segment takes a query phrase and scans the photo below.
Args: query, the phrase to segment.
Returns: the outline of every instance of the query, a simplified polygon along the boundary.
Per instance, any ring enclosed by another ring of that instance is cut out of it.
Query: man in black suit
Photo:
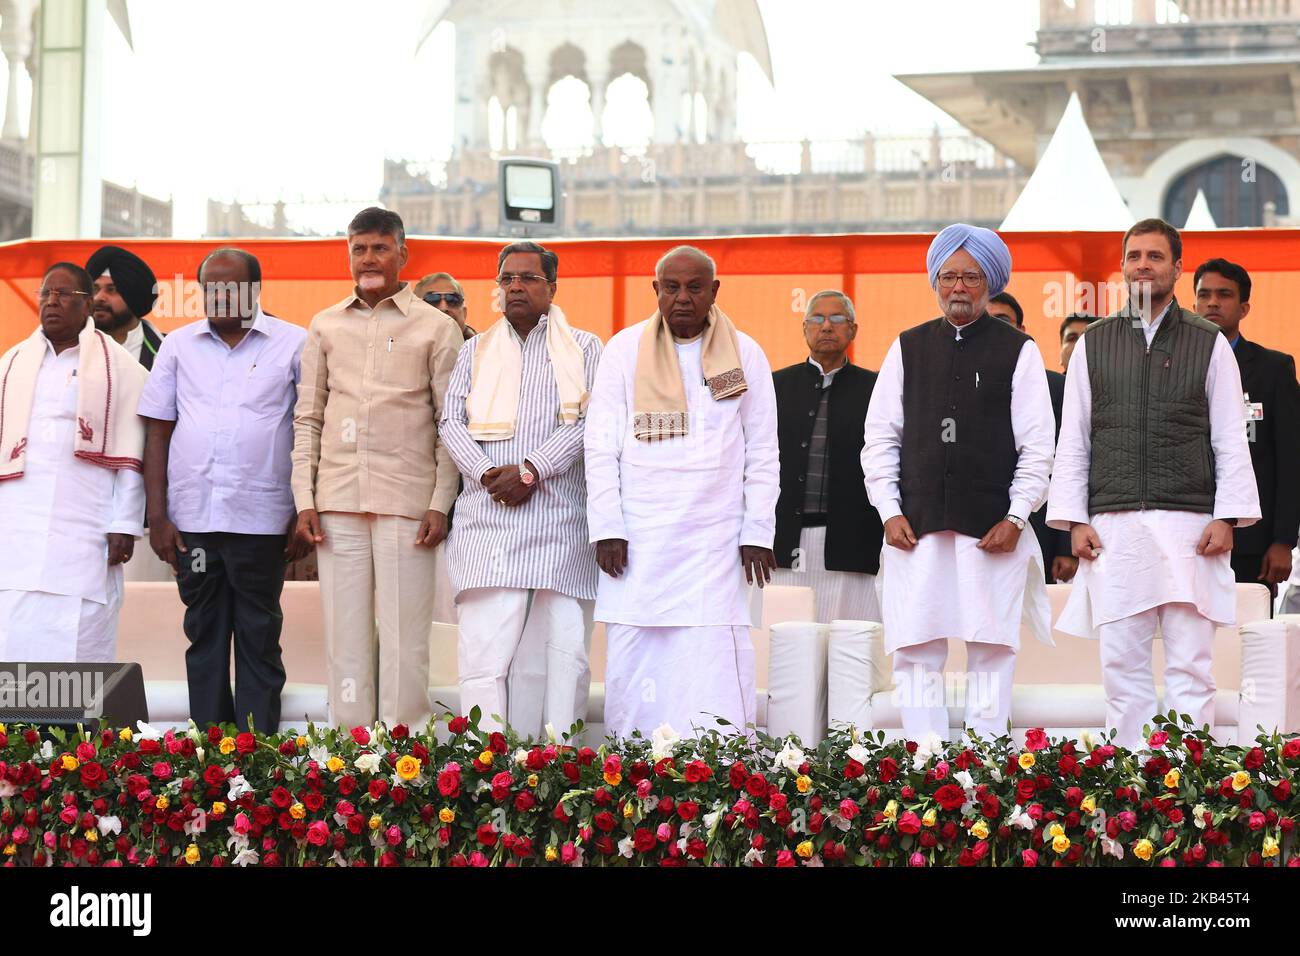
[[[1223,259],[1209,259],[1195,271],[1196,313],[1218,325],[1234,350],[1241,376],[1243,391],[1243,410],[1263,520],[1235,532],[1231,562],[1238,583],[1264,582],[1275,597],[1278,584],[1287,580],[1292,570],[1292,551],[1300,531],[1300,393],[1293,356],[1246,341],[1240,332],[1240,324],[1250,311],[1251,280],[1244,267]]]
[[[1030,523],[1042,549],[1046,583],[1069,582],[1074,576],[1078,567],[1078,559],[1073,556],[1069,533],[1048,528],[1046,522],[1046,502],[1044,506],[1030,515]],[[1023,309],[1012,295],[1004,291],[991,297],[986,308],[988,314],[1024,331]],[[1065,382],[1064,374],[1045,369],[1056,425],[1056,434],[1059,439]]]
[[[775,550],[778,566],[772,583],[815,588],[818,620],[823,623],[838,619],[881,621],[881,612],[874,585],[884,533],[879,516],[868,500],[860,458],[864,442],[864,421],[877,374],[850,363],[846,353],[857,332],[853,303],[842,292],[831,290],[816,293],[808,303],[802,329],[811,355],[807,361],[773,372],[777,400],[781,490],[776,510]]]

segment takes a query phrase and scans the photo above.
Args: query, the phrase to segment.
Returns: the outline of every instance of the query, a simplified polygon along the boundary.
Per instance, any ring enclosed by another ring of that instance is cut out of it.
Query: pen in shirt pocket
[[[387,352],[391,353],[393,348],[394,340],[391,336],[388,339]]]

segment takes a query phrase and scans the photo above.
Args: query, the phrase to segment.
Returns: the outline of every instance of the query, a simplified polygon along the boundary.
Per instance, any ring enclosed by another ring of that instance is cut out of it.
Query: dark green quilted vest
[[[1180,308],[1175,299],[1148,348],[1140,321],[1122,313],[1090,324],[1084,337],[1091,390],[1091,463],[1089,481],[1089,513],[1152,509],[1213,513],[1215,478],[1206,386],[1207,369],[1219,329],[1214,324]]]

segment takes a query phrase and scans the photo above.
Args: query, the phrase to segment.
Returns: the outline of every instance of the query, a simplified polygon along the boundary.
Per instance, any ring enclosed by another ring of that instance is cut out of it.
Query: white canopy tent
[[[1190,230],[1213,230],[1218,228],[1211,211],[1207,199],[1203,190],[1199,189],[1194,200],[1183,228]]]

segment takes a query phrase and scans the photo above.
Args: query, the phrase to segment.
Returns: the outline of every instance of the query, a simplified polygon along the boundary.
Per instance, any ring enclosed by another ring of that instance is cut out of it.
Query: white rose
[[[103,816],[99,818],[97,825],[99,831],[102,836],[107,836],[111,834],[121,834],[121,823],[119,818],[115,816]]]
[[[354,765],[358,770],[367,773],[375,773],[379,768],[380,762],[380,758],[377,754],[371,753],[366,753],[361,755],[355,760]]]
[[[787,738],[782,749],[777,755],[772,770],[779,770],[783,768],[791,773],[796,772],[806,759],[804,752],[795,746],[792,739]]]

